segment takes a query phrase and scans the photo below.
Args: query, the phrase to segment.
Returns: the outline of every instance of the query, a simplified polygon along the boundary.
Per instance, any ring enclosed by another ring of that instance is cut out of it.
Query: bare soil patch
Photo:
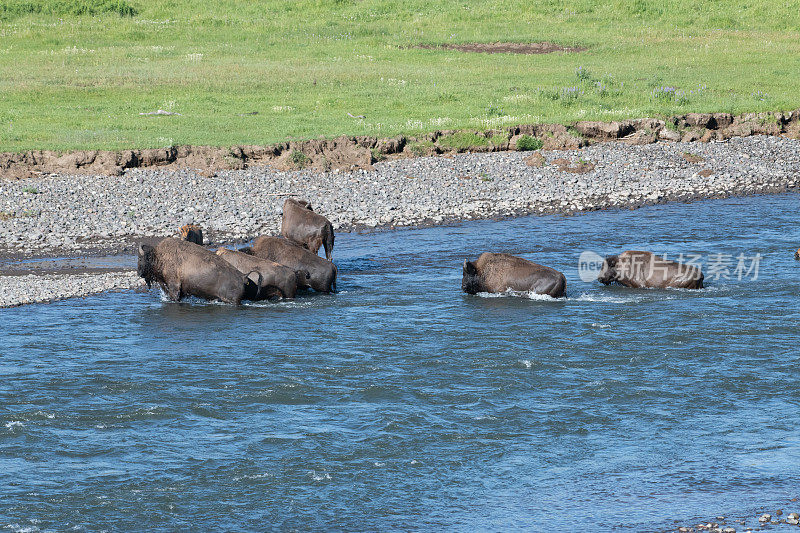
[[[437,49],[454,50],[463,52],[496,54],[497,53],[530,54],[544,54],[558,52],[565,52],[569,53],[586,51],[586,47],[566,47],[550,42],[523,43],[503,42],[496,42],[494,43],[474,43],[452,44],[430,45],[418,45],[417,48],[426,49]]]

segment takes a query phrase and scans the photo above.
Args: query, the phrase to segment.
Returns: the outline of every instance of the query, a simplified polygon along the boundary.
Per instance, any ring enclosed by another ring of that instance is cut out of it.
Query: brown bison
[[[699,289],[703,287],[703,281],[704,277],[700,268],[665,259],[650,252],[638,251],[626,251],[618,255],[607,257],[604,261],[597,280],[606,285],[617,283],[627,287],[638,288],[676,288]]]
[[[331,262],[326,260],[295,244],[284,238],[268,236],[263,236],[254,239],[252,247],[240,250],[255,256],[270,260],[290,268],[295,271],[306,271],[309,275],[307,285],[319,292],[336,292],[337,267]]]
[[[144,278],[149,288],[155,281],[172,300],[178,301],[187,295],[212,300],[217,299],[230,304],[238,304],[244,299],[256,299],[261,289],[261,276],[256,270],[246,275],[212,252],[196,244],[173,238],[165,238],[154,247],[143,244],[139,247],[137,272],[140,277]]]
[[[548,295],[555,298],[564,297],[566,290],[566,280],[563,274],[551,268],[537,264],[527,260],[504,253],[482,253],[476,262],[463,261],[462,291],[473,295],[480,292],[497,293],[503,292],[509,289],[517,291],[531,291],[537,294]]]
[[[256,270],[262,277],[261,287],[263,291],[258,295],[258,299],[270,299],[275,297],[291,299],[295,297],[298,287],[307,287],[309,276],[308,272],[304,270],[296,271],[275,262],[237,251],[221,248],[215,253],[242,273],[246,274]]]
[[[289,199],[285,200],[283,207],[283,215],[281,229],[281,234],[287,239],[307,249],[316,255],[322,245],[324,247],[326,258],[331,262],[334,243],[334,232],[331,222],[325,217],[314,212],[309,202],[302,200]]]
[[[800,260],[800,249],[799,249],[795,252],[794,257],[796,260]]]
[[[185,225],[180,228],[180,234],[182,239],[202,246],[203,244],[203,236],[202,229],[196,224],[191,223]]]

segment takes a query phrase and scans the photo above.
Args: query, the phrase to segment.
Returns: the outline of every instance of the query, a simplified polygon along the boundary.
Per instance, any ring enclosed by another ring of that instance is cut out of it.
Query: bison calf
[[[186,241],[203,246],[203,235],[202,230],[199,225],[193,224],[186,224],[180,228],[180,234],[182,239]]]
[[[187,295],[212,300],[217,299],[230,304],[238,304],[244,299],[256,299],[260,291],[261,275],[257,272],[251,272],[245,275],[212,252],[194,243],[172,238],[165,238],[155,247],[143,244],[139,246],[137,273],[144,278],[149,288],[156,281],[172,300],[178,301]]]
[[[480,292],[497,293],[503,292],[509,289],[517,291],[531,291],[537,294],[548,295],[555,298],[564,297],[566,289],[566,280],[563,274],[549,267],[543,266],[518,257],[502,253],[483,253],[476,262],[463,261],[462,291],[473,295]]]

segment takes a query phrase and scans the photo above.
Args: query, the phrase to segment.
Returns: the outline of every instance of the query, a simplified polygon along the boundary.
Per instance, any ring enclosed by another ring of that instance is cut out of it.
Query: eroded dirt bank
[[[181,146],[153,149],[108,151],[79,151],[64,153],[42,150],[36,150],[19,153],[0,153],[0,178],[25,179],[53,173],[115,176],[135,168],[189,168],[198,170],[207,175],[226,170],[240,170],[252,167],[269,166],[279,170],[371,170],[374,163],[386,160],[462,152],[493,152],[519,149],[517,142],[524,136],[532,137],[544,150],[574,150],[600,142],[617,141],[638,145],[664,141],[680,142],[703,141],[718,141],[755,135],[781,135],[800,139],[800,110],[784,112],[749,113],[735,116],[727,113],[700,114],[694,113],[662,119],[643,119],[607,122],[585,121],[570,125],[550,124],[521,125],[489,131],[442,130],[415,137],[398,136],[389,138],[364,136],[277,143],[267,146],[235,146],[229,147]],[[464,133],[470,134],[472,142],[464,143]]]

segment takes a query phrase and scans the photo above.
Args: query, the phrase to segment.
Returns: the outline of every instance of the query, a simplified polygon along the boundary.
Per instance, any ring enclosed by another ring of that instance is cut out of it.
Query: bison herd
[[[150,288],[155,281],[169,298],[176,301],[188,296],[237,304],[244,300],[292,299],[300,289],[312,289],[317,292],[328,293],[336,291],[337,268],[332,261],[334,234],[331,222],[325,217],[313,211],[311,203],[288,198],[284,203],[280,237],[264,236],[256,238],[250,246],[237,251],[221,248],[214,252],[204,247],[201,228],[191,223],[181,228],[181,239],[165,238],[155,246],[141,244],[138,251],[138,275],[144,279]],[[499,293],[509,290],[546,295],[556,298],[566,296],[566,280],[564,273],[505,253],[483,253],[475,262],[463,261],[462,290],[467,293]],[[679,288],[698,289],[703,287],[703,274],[699,268],[664,259],[650,252],[628,251],[605,259],[597,279],[605,285],[615,283],[634,288]],[[317,256],[320,248],[324,248],[326,259]]]
[[[282,225],[283,238],[267,236],[256,238],[251,246],[237,251],[221,248],[214,252],[203,246],[202,230],[192,223],[181,228],[181,239],[165,238],[155,246],[143,244],[139,246],[137,271],[150,288],[155,281],[170,299],[177,301],[188,295],[238,305],[242,300],[293,299],[298,290],[309,288],[326,293],[336,291],[337,270],[331,259],[334,240],[332,225],[326,218],[313,212],[310,203],[289,199],[285,201]],[[328,260],[316,255],[320,247],[324,247]]]

